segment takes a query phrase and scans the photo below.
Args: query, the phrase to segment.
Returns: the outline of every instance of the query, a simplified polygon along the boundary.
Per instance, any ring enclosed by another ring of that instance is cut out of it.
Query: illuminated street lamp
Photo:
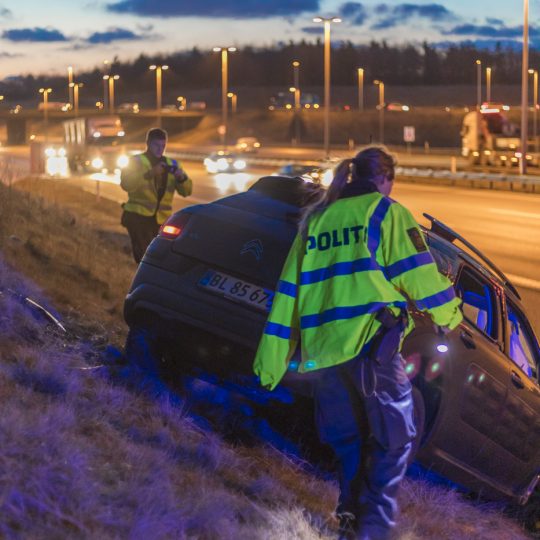
[[[114,81],[119,80],[120,76],[116,74],[114,75],[104,75],[103,78],[106,81],[108,81],[109,106],[109,110],[112,114],[114,111]]]
[[[108,99],[108,84],[107,80],[104,76],[103,79],[103,107],[105,107],[107,103]],[[103,60],[103,63],[106,69],[110,75],[111,65],[109,60]]]
[[[74,103],[74,99],[73,94],[74,93],[73,86],[73,68],[72,66],[68,66],[67,71],[68,69],[68,100],[71,107],[73,107]]]
[[[179,96],[178,95],[177,100],[179,103],[178,107],[179,107],[180,110],[187,110],[187,98],[183,96]]]
[[[489,104],[491,101],[491,80],[492,68],[490,67],[486,67],[486,100]]]
[[[221,138],[223,147],[226,148],[227,144],[227,113],[228,75],[228,53],[238,50],[234,47],[214,47],[213,52],[221,52],[221,63],[222,85],[222,124],[219,131]]]
[[[231,99],[231,110],[232,114],[235,114],[237,111],[237,94],[236,94],[232,92],[228,92],[227,95],[227,97]]]
[[[161,120],[162,98],[162,71],[168,69],[168,65],[152,65],[148,68],[151,70],[155,70],[156,74],[156,104],[157,118],[158,126],[161,127]]]
[[[329,114],[330,110],[330,77],[331,73],[330,58],[330,51],[331,47],[330,36],[330,31],[331,23],[337,23],[341,22],[341,19],[336,17],[327,18],[319,17],[320,16],[313,18],[313,22],[322,23],[324,24],[324,148],[325,156],[329,158],[330,136]]]
[[[477,109],[479,112],[481,105],[481,60],[477,59],[475,63],[476,63],[477,79]]]
[[[529,74],[533,75],[533,138],[534,142],[535,152],[538,152],[537,127],[537,123],[538,103],[538,71],[533,69],[528,69]]]
[[[296,61],[292,61],[293,71],[293,87],[295,88],[294,93],[294,98],[295,110],[298,112],[300,108],[300,95],[299,76],[299,72],[300,62]]]
[[[379,141],[381,144],[384,143],[384,120],[385,98],[385,87],[384,82],[375,79],[374,84],[379,86],[379,102],[378,106],[379,112]]]
[[[79,105],[79,90],[83,85],[83,83],[76,83],[72,82],[70,85],[70,89],[72,90],[73,96],[73,100],[74,111],[76,116],[78,115]]]
[[[359,111],[363,111],[364,109],[364,70],[363,68],[359,68],[357,69],[358,79],[358,107]]]
[[[44,125],[45,139],[47,142],[48,136],[48,97],[52,90],[51,88],[40,88],[39,91],[43,96],[44,118]]]
[[[520,146],[521,153],[521,157],[519,162],[520,166],[520,174],[524,175],[527,171],[527,157],[528,125],[528,40],[529,33],[528,24],[529,0],[524,0],[524,14],[523,35],[522,58],[522,85],[521,108],[521,142]]]

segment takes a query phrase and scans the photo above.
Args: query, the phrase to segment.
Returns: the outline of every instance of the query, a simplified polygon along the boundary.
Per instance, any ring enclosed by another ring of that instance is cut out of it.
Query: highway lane
[[[418,221],[423,224],[428,223],[421,213],[428,213],[441,220],[479,248],[517,285],[536,331],[540,334],[540,195],[484,190],[461,189],[453,187],[400,183],[398,178],[392,196],[411,210]],[[209,202],[247,188],[261,176],[272,173],[272,169],[261,167],[233,175],[208,175],[201,164],[192,162],[184,164],[194,181],[193,195],[186,199],[176,196],[174,202],[175,210],[193,204]],[[100,196],[120,202],[126,201],[126,195],[118,185],[117,183],[99,182]],[[95,194],[97,182],[87,176],[58,181],[77,185]]]

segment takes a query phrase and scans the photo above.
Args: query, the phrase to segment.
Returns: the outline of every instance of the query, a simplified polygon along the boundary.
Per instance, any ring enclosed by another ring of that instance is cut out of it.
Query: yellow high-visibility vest
[[[460,304],[450,281],[439,272],[418,225],[409,211],[391,199],[377,192],[337,200],[324,211],[311,217],[306,233],[296,236],[281,273],[273,302],[254,362],[254,369],[263,386],[273,389],[284,375],[299,342],[301,346],[301,360],[297,371],[307,372],[343,363],[357,356],[379,329],[380,323],[376,318],[378,311],[388,306],[396,315],[407,306],[407,297],[422,311],[427,311],[435,324],[455,328],[462,319]],[[410,316],[406,334],[412,330],[414,324]]]
[[[175,191],[185,197],[192,193],[192,182],[189,178],[182,183],[178,182],[172,173],[168,173],[165,192],[158,205],[158,195],[155,184],[154,179],[147,180],[143,176],[153,167],[145,154],[139,154],[130,158],[129,165],[121,172],[121,186],[129,195],[128,200],[123,206],[124,210],[146,216],[156,215],[157,224],[161,224],[172,214],[172,203]],[[179,165],[174,159],[166,158],[167,165]]]

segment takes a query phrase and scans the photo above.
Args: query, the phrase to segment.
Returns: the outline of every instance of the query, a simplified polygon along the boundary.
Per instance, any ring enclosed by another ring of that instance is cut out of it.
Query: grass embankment
[[[0,186],[0,331],[0,394],[2,398],[0,461],[0,538],[40,538],[227,539],[310,539],[335,537],[335,523],[330,517],[337,497],[336,483],[319,478],[300,463],[268,447],[225,443],[218,429],[203,428],[185,398],[166,394],[154,397],[119,369],[110,369],[104,344],[121,341],[124,330],[121,319],[121,303],[135,268],[127,251],[127,239],[118,225],[119,207],[54,182],[26,182],[18,185],[34,194]],[[468,503],[457,493],[414,480],[406,480],[401,497],[402,513],[396,538],[516,540],[526,538],[517,524],[504,518],[495,507]],[[9,290],[58,307],[69,329],[67,336],[41,318]]]

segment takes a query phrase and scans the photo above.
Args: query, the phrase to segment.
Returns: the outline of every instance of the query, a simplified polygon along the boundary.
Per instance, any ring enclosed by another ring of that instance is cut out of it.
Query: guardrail
[[[413,183],[427,183],[435,185],[453,186],[486,189],[540,193],[540,176],[533,175],[521,176],[517,174],[510,174],[487,172],[459,171],[454,172],[450,170],[426,168],[404,167],[397,166],[396,175],[402,181]],[[293,160],[278,158],[263,158],[250,155],[245,157],[251,164],[278,168],[291,163]],[[203,161],[207,154],[199,152],[173,152],[172,156],[181,160],[190,161]],[[312,160],[294,160],[295,163],[315,166],[322,163]]]

